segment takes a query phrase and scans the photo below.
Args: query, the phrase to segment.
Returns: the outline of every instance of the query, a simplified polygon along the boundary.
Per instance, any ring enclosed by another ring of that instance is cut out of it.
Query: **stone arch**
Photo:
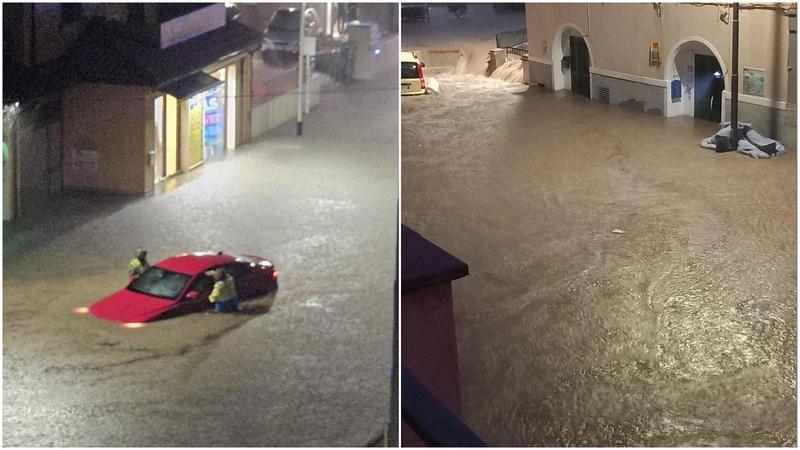
[[[663,76],[667,84],[665,103],[665,112],[668,117],[685,115],[694,116],[693,92],[694,86],[694,73],[687,71],[688,57],[694,53],[703,54],[714,57],[719,65],[723,75],[725,86],[729,85],[730,79],[725,61],[715,46],[705,38],[698,36],[688,36],[676,42],[670,50],[665,60]],[[675,80],[680,80],[682,92],[681,101],[677,102],[672,100],[670,84]],[[724,106],[722,116],[724,117]]]
[[[570,80],[570,70],[561,70],[561,59],[565,54],[563,41],[566,36],[581,36],[586,44],[589,55],[590,65],[594,64],[594,55],[592,51],[591,45],[586,35],[577,24],[568,22],[561,25],[557,30],[552,41],[551,50],[552,72],[553,90],[556,91],[564,89],[571,89]]]

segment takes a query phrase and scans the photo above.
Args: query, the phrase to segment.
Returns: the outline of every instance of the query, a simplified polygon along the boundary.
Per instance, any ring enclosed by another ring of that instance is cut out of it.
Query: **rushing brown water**
[[[402,220],[470,265],[470,276],[453,284],[464,420],[492,445],[796,446],[796,148],[779,158],[760,161],[733,153],[719,154],[700,148],[699,140],[714,133],[715,124],[687,117],[670,119],[546,92],[473,76],[440,75],[441,94],[402,99]]]

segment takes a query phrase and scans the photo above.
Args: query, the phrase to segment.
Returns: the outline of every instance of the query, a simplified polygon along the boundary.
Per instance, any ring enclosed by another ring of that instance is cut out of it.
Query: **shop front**
[[[205,163],[222,159],[240,143],[244,134],[243,125],[246,121],[244,105],[240,101],[242,86],[246,85],[244,66],[250,62],[250,56],[246,55],[220,67],[211,66],[202,72],[188,76],[162,87],[153,102],[154,114],[154,143],[152,153],[155,184],[181,172],[191,170]]]
[[[152,191],[159,183],[207,163],[223,158],[251,136],[251,102],[249,96],[252,74],[252,55],[260,46],[261,37],[240,24],[232,22],[163,47],[142,44],[115,30],[110,23],[100,22],[92,25],[82,38],[64,57],[64,64],[70,63],[70,81],[62,96],[63,127],[64,187],[73,190],[94,190],[135,194]],[[108,53],[101,68],[93,63],[98,47]]]

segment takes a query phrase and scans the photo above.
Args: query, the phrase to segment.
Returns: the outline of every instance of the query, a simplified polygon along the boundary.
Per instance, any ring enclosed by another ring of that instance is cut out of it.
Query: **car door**
[[[223,268],[233,277],[238,295],[240,299],[243,299],[257,295],[259,292],[259,286],[256,271],[251,268],[249,262],[237,262],[223,266]]]
[[[213,278],[203,273],[196,277],[186,292],[187,295],[191,292],[197,292],[196,297],[190,298],[185,295],[183,299],[180,300],[179,308],[182,313],[186,313],[198,311],[209,308],[211,305],[208,298],[212,291],[213,290],[214,282]]]

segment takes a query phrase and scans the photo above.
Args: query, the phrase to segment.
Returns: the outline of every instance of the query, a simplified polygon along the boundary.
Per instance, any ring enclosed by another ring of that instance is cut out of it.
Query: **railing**
[[[513,55],[517,56],[522,59],[527,59],[528,55],[528,47],[527,43],[523,43],[510,48],[506,48],[507,55]]]
[[[402,371],[402,420],[429,446],[464,447],[486,447],[487,445],[465,424],[452,412],[447,408],[403,366]]]

